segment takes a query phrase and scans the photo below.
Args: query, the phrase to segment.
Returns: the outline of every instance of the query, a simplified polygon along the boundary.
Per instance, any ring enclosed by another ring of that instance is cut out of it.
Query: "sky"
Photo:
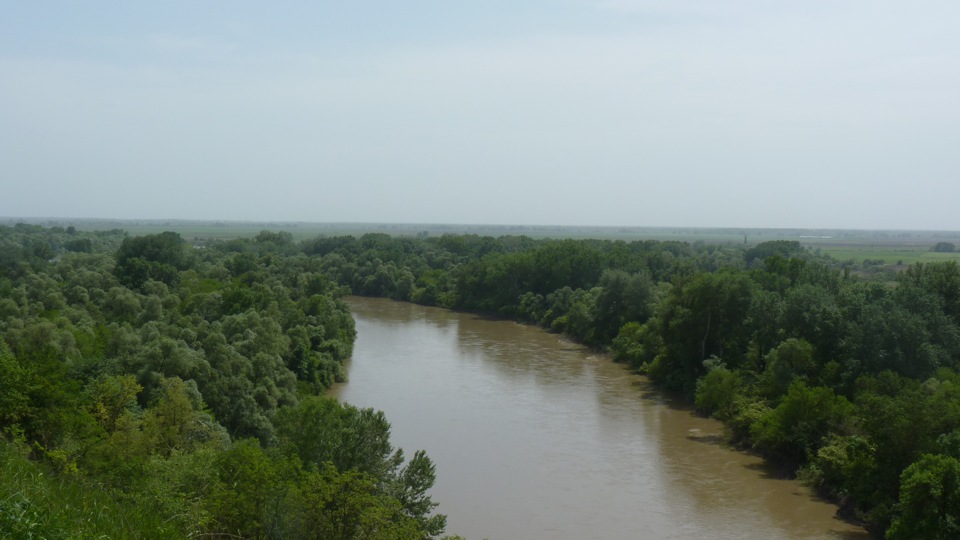
[[[306,1],[0,2],[0,217],[410,223],[898,229],[960,230],[960,3],[955,0],[562,0]]]

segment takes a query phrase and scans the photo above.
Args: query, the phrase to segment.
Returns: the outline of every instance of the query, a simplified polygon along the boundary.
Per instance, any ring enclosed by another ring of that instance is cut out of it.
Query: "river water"
[[[386,300],[351,297],[348,301],[357,323],[358,335],[352,360],[347,364],[349,382],[333,387],[330,394],[355,405],[383,410],[392,424],[391,441],[411,455],[415,449],[425,449],[436,465],[438,478],[431,495],[448,518],[447,534],[462,534],[471,540],[604,539],[867,539],[862,529],[835,518],[835,506],[813,498],[798,482],[773,478],[758,458],[724,447],[722,426],[674,403],[650,385],[646,379],[559,336],[522,324]]]

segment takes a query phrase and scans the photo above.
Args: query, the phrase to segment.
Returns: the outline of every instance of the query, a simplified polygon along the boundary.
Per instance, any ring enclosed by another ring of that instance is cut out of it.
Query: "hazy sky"
[[[440,223],[960,229],[960,3],[956,0],[574,0],[214,2],[43,2],[0,0],[0,216]]]

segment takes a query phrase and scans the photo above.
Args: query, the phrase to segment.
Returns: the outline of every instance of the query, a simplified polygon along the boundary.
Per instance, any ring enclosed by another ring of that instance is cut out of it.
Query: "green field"
[[[868,260],[882,260],[885,264],[896,265],[900,264],[907,265],[919,262],[923,263],[948,260],[955,260],[960,261],[960,252],[948,253],[939,253],[930,251],[929,248],[924,249],[916,248],[906,248],[895,246],[871,247],[830,246],[821,248],[822,252],[838,260],[844,261],[851,260],[858,263]]]

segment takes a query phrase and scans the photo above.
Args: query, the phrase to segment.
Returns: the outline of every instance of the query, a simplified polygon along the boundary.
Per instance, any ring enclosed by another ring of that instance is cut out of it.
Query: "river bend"
[[[331,394],[354,405],[384,410],[392,425],[391,441],[408,453],[423,447],[436,464],[439,479],[431,493],[448,519],[447,533],[464,535],[471,540],[627,538],[670,539],[867,539],[863,530],[834,517],[835,506],[815,499],[798,482],[772,478],[758,458],[724,447],[721,424],[671,403],[644,378],[557,336],[523,324],[381,299],[350,297],[348,301],[357,323],[358,338],[348,370],[349,382],[333,387]]]

